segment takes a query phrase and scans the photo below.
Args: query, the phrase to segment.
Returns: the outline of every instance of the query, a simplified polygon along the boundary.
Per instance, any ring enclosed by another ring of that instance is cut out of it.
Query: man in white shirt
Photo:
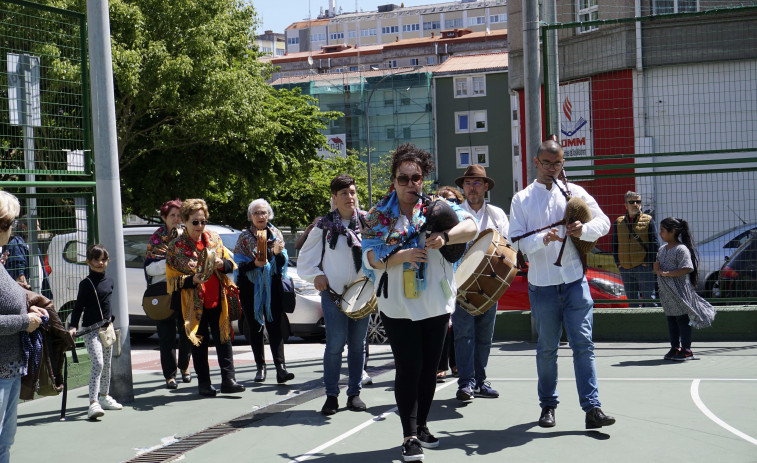
[[[565,218],[566,198],[556,182],[564,164],[563,150],[555,140],[548,140],[541,144],[534,160],[537,170],[537,179],[513,197],[511,208],[510,236],[518,249],[528,256],[529,266],[528,275],[529,293],[532,315],[538,335],[536,354],[538,379],[538,394],[542,410],[539,421],[540,427],[553,427],[555,423],[555,409],[558,403],[557,384],[557,362],[559,342],[564,326],[573,354],[574,370],[581,408],[586,412],[585,424],[587,429],[595,429],[614,424],[616,419],[603,413],[599,399],[592,338],[593,316],[593,302],[578,251],[567,235],[591,242],[608,233],[610,226],[609,220],[592,197],[580,186],[570,183],[565,184],[564,190],[584,200],[589,208],[593,218],[586,223],[575,221],[564,226],[549,226]],[[563,239],[567,240],[560,267],[555,265]],[[544,230],[519,239],[519,237],[540,228]]]
[[[458,304],[452,316],[452,321],[456,362],[459,374],[456,398],[467,403],[475,397],[498,398],[499,394],[486,379],[486,368],[492,342],[497,310],[497,302],[489,308],[475,317]],[[494,229],[502,236],[507,238],[509,229],[509,220],[502,209],[485,202],[486,192],[494,189],[494,181],[486,175],[485,167],[478,165],[469,165],[462,177],[456,178],[455,183],[464,190],[466,199],[460,207],[476,217],[479,233],[489,229]]]
[[[347,408],[354,411],[364,411],[366,406],[359,396],[362,386],[361,381],[365,356],[365,340],[370,317],[354,320],[341,311],[332,296],[343,294],[348,286],[362,276],[362,214],[358,207],[355,179],[343,173],[333,179],[330,186],[333,210],[319,220],[306,239],[298,258],[298,276],[313,283],[315,287],[320,292],[326,332],[326,348],[324,354],[324,380],[326,392],[326,401],[321,410],[323,415],[334,415],[338,410],[339,381],[344,345],[348,346],[348,365]]]

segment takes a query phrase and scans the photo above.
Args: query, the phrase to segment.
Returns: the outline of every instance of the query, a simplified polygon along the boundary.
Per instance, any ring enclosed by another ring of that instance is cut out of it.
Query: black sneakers
[[[664,360],[673,360],[676,355],[680,352],[680,348],[672,348],[663,356]]]
[[[542,408],[542,410],[538,423],[539,426],[545,428],[555,427],[555,408],[550,406],[546,406]]]
[[[413,461],[422,461],[424,458],[423,450],[421,444],[419,440],[415,438],[411,438],[402,444],[402,458],[404,462]]]
[[[418,426],[417,431],[417,437],[419,441],[421,446],[425,448],[435,448],[439,446],[439,439],[432,435],[429,430],[427,426]]]
[[[693,360],[694,358],[693,352],[689,349],[680,349],[672,358],[673,361],[682,361]]]

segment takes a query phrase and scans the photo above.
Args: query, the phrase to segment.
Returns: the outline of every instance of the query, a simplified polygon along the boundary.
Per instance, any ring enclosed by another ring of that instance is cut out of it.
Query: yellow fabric
[[[198,336],[197,333],[204,308],[198,293],[201,287],[182,289],[186,278],[192,278],[194,274],[184,273],[167,264],[166,271],[168,293],[172,294],[176,291],[180,291],[182,314],[184,322],[184,327],[188,338],[195,346],[199,346],[202,341],[202,336]],[[221,314],[219,318],[220,342],[225,343],[231,339],[231,332],[227,294],[228,288],[235,285],[231,279],[225,274],[216,269],[215,274],[219,279],[221,288],[220,305]],[[232,253],[221,244],[216,250],[217,256],[222,259],[231,261],[236,269]],[[220,310],[217,308],[209,310]]]
[[[621,268],[628,269],[634,268],[644,263],[648,252],[642,246],[629,232],[626,222],[626,215],[619,217],[616,221],[617,238],[618,248],[618,257]],[[648,228],[651,221],[651,216],[646,214],[640,214],[638,219],[630,226],[649,249],[652,245],[648,240]]]

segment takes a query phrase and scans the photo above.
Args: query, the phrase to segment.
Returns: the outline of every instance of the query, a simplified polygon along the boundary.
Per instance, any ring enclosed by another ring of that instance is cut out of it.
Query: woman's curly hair
[[[423,176],[426,177],[432,172],[434,168],[433,158],[432,154],[409,143],[404,144],[400,145],[392,155],[391,170],[391,180],[393,181],[401,164],[405,162],[412,162],[417,164],[420,168]]]

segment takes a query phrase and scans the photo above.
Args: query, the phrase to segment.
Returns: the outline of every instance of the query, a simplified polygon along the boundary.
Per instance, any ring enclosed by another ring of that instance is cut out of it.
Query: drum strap
[[[323,262],[325,253],[326,243],[326,239],[327,231],[324,229],[322,229],[322,251],[320,261],[317,267],[317,268],[323,272],[324,271],[323,266]]]

